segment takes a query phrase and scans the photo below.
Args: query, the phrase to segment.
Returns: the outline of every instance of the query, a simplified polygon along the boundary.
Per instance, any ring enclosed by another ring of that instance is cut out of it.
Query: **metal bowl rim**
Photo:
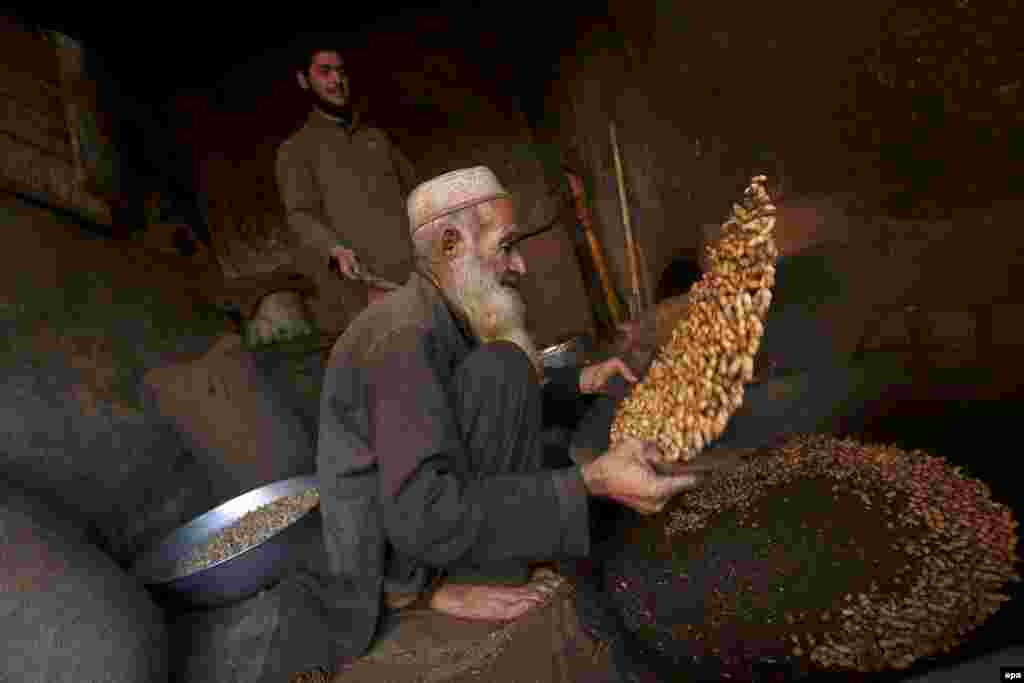
[[[185,536],[188,529],[202,526],[201,522],[209,516],[214,515],[224,508],[237,504],[239,500],[250,496],[255,498],[259,492],[275,487],[285,488],[286,484],[306,484],[305,488],[295,493],[282,493],[236,517],[213,533],[218,533],[251,512],[286,496],[295,495],[314,489],[319,490],[319,481],[317,475],[301,475],[262,485],[232,498],[209,510],[171,531],[147,550],[143,552],[133,564],[133,572],[148,585],[168,586],[180,580],[194,577],[234,560],[267,543],[305,518],[319,507],[319,502],[309,510],[291,523],[280,528],[261,541],[215,563],[185,574],[172,574],[154,570],[153,564],[163,550],[179,536]],[[197,545],[190,544],[189,549]],[[208,540],[209,534],[204,541]]]
[[[592,345],[592,339],[590,335],[585,333],[581,333],[573,335],[568,338],[549,346],[543,348],[540,352],[542,356],[547,356],[554,355],[575,349],[585,350],[586,347]]]

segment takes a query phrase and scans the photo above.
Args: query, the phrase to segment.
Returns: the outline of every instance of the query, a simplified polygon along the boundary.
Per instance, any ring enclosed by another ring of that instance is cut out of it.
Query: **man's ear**
[[[296,74],[297,80],[300,86],[304,90],[309,90],[310,86],[307,78],[305,74],[297,70]]]
[[[454,227],[444,227],[441,238],[441,249],[443,257],[447,260],[455,259],[461,255],[465,246],[465,242],[460,232]]]

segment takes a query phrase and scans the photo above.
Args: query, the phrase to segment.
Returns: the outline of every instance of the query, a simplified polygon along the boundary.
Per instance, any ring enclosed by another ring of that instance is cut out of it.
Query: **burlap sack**
[[[295,476],[315,473],[315,436],[310,424],[302,418],[300,407],[294,404],[294,397],[267,377],[253,353],[242,348],[241,337],[226,334],[199,360],[150,370],[144,378],[144,385],[160,414],[174,423],[193,454],[209,471],[215,497],[221,502],[271,482]]]

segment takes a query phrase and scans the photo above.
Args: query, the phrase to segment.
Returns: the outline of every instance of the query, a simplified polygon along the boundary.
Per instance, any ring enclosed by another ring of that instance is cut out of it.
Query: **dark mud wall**
[[[675,255],[698,244],[700,224],[719,221],[752,171],[763,171],[780,183],[790,201],[826,196],[843,208],[901,218],[948,218],[954,208],[980,208],[1015,195],[1008,181],[1022,144],[1019,99],[1022,59],[1011,29],[1022,13],[1014,2],[956,3],[896,8],[875,1],[834,8],[787,1],[759,11],[712,5],[695,6],[653,1],[608,3],[607,17],[582,21],[553,68],[540,121],[540,139],[565,147],[589,178],[601,236],[607,240],[619,281],[626,284],[622,232],[608,129],[609,120],[616,120],[635,225],[655,280]]]
[[[1019,15],[1008,2],[980,8],[968,3],[947,3],[926,11],[901,11],[899,22],[879,3],[817,8],[789,2],[759,10],[660,2],[609,2],[607,17],[583,21],[553,68],[538,121],[537,138],[562,150],[589,180],[596,225],[620,290],[628,293],[630,283],[608,123],[616,121],[634,227],[654,284],[675,259],[693,257],[754,172],[765,172],[778,183],[782,198],[776,236],[793,284],[805,299],[802,311],[826,322],[836,348],[844,355],[885,353],[890,362],[912,369],[920,396],[997,399],[1021,385],[1024,375],[1011,360],[1022,345],[1017,289],[1022,275],[1018,256],[1024,244],[1016,225],[1020,206],[1004,183],[1020,112],[1009,106],[1017,91],[1006,62],[1020,58],[1007,41],[1006,17]],[[967,143],[972,123],[995,128],[1004,145]],[[924,123],[921,118],[943,84],[949,86],[950,105]],[[969,88],[953,76],[969,66]]]
[[[27,196],[46,205],[63,209],[90,222],[99,233],[148,237],[167,231],[166,226],[186,225],[193,236],[208,242],[204,221],[197,208],[193,183],[163,119],[163,113],[142,91],[158,78],[125,78],[125,64],[100,55],[98,48],[109,47],[101,42],[83,42],[57,31],[8,16],[0,16],[0,151],[0,188]]]
[[[69,123],[75,116],[71,89],[75,50],[61,51],[47,36],[29,30],[13,18],[0,15],[0,152],[0,190],[25,194],[76,213],[107,227],[111,222],[111,207],[105,199],[80,182],[82,169],[81,154]]]
[[[95,541],[120,560],[127,560],[153,512],[174,493],[175,471],[186,465],[186,454],[176,431],[146,403],[140,388],[143,373],[150,368],[203,352],[226,327],[226,319],[203,302],[202,291],[220,276],[218,269],[195,267],[179,257],[148,251],[133,243],[96,238],[72,220],[7,195],[0,195],[0,220],[7,245],[0,257],[0,383],[0,470],[12,480],[58,498],[81,513],[78,522],[93,529]]]
[[[720,221],[753,171],[765,171],[791,194],[840,190],[854,164],[849,150],[844,148],[833,116],[843,100],[843,65],[865,40],[875,15],[870,10],[814,9],[799,3],[785,3],[745,16],[734,8],[683,5],[668,2],[610,3],[608,17],[581,24],[576,43],[566,47],[549,86],[541,125],[542,137],[567,149],[589,179],[600,232],[612,254],[612,267],[624,283],[627,265],[622,251],[623,233],[608,126],[611,119],[616,122],[635,230],[655,281],[673,257],[699,246],[701,224]]]

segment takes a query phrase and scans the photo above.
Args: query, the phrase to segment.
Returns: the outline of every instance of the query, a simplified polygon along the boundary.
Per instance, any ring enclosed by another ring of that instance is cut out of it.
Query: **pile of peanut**
[[[721,512],[736,511],[739,526],[747,526],[749,512],[781,485],[798,480],[822,480],[834,491],[848,491],[860,498],[866,510],[879,509],[889,521],[878,533],[889,538],[890,548],[903,556],[904,563],[886,583],[872,582],[866,591],[848,593],[822,614],[800,614],[791,622],[790,649],[795,657],[805,657],[819,667],[870,672],[907,668],[919,659],[952,650],[993,615],[1009,599],[1006,583],[1022,580],[1016,572],[1018,523],[1009,507],[992,499],[990,487],[933,454],[823,435],[798,435],[770,454],[751,458],[750,462],[714,480],[697,491],[683,493],[665,528],[669,537],[693,533],[713,524]],[[807,620],[830,624],[824,631],[804,628]]]

